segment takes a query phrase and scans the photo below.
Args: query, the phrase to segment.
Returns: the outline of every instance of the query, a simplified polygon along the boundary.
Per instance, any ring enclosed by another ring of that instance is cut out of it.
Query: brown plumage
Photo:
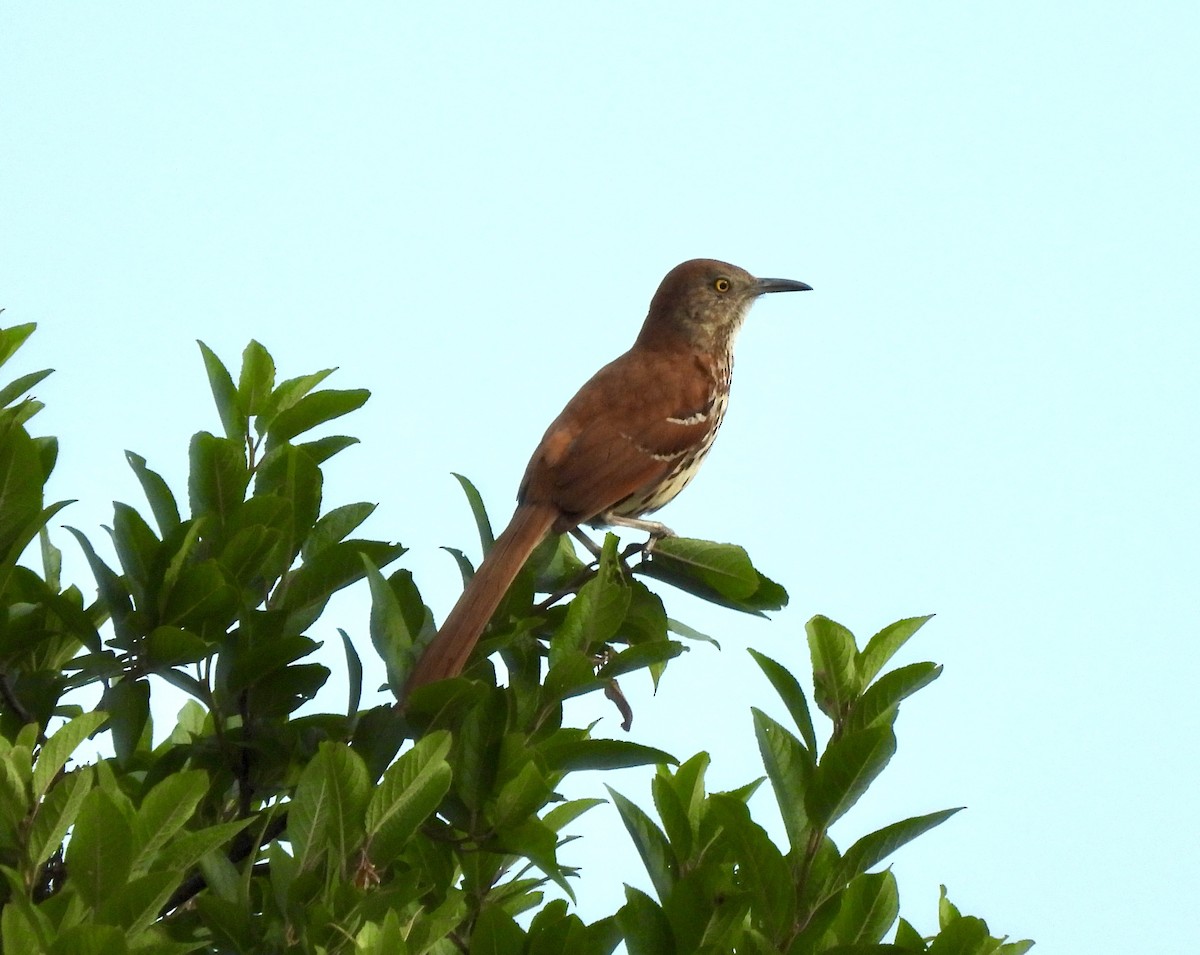
[[[728,399],[734,338],[753,302],[763,293],[810,289],[805,283],[779,279],[758,279],[738,267],[714,260],[698,259],[682,263],[667,274],[655,294],[639,336],[630,350],[599,370],[568,403],[547,430],[529,462],[518,493],[518,508],[412,672],[406,691],[461,673],[494,611],[531,552],[548,532],[563,533],[581,524],[631,526],[660,536],[671,533],[663,525],[639,519],[668,503],[695,475],[720,426]]]

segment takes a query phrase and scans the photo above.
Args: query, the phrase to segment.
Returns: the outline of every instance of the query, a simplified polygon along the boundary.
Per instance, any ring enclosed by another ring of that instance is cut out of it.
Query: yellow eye
[[[717,279],[716,279],[713,286],[717,292],[722,293],[727,292],[730,288],[730,281],[726,278],[722,277]]]

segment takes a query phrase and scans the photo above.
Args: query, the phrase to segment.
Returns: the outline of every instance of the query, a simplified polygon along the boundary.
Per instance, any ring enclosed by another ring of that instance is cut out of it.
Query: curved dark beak
[[[811,286],[803,282],[789,279],[769,278],[757,278],[756,283],[756,294],[760,294],[779,292],[812,290]]]

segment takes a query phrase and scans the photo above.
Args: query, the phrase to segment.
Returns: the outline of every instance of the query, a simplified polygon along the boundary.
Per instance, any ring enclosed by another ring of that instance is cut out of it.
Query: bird
[[[755,300],[767,293],[812,290],[808,283],[787,279],[757,278],[741,268],[715,259],[692,259],[668,271],[651,300],[647,315],[632,348],[596,372],[575,394],[549,426],[530,459],[517,493],[517,508],[441,626],[417,660],[406,683],[404,697],[419,687],[460,674],[490,619],[530,554],[546,535],[576,531],[580,525],[625,527],[649,533],[652,540],[673,534],[665,525],[644,518],[667,504],[691,481],[710,449],[725,414],[730,390],[734,339]]]

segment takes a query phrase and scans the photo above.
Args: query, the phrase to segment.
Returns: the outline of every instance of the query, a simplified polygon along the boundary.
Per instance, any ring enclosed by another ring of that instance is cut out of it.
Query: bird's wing
[[[660,363],[652,356],[628,354],[605,367],[592,378],[550,426],[530,461],[521,489],[520,500],[554,503],[566,517],[581,523],[605,511],[626,498],[666,478],[709,433],[715,398],[715,380],[710,368],[700,361],[682,370],[678,360]]]

